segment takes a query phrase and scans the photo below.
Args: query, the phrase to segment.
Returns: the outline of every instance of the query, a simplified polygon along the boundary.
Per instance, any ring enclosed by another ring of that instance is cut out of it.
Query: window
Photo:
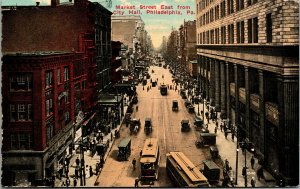
[[[28,104],[28,111],[27,116],[28,114],[28,120],[32,120],[33,119],[32,108],[32,104]]]
[[[229,15],[234,12],[233,1],[234,0],[227,0],[227,14]]]
[[[234,32],[233,34],[234,30],[234,27],[232,23],[230,26],[229,24],[227,30],[228,28],[228,44],[233,44],[234,42]]]
[[[271,43],[272,41],[272,22],[271,13],[270,13],[266,15],[266,31],[267,43]]]
[[[218,28],[216,29],[215,30],[215,44],[219,44],[219,28]]]
[[[210,39],[212,45],[213,43],[214,45],[214,30],[211,30],[210,33],[211,41]]]
[[[61,83],[61,79],[60,74],[61,74],[60,69],[59,67],[57,70],[57,82],[60,83]]]
[[[18,104],[18,121],[25,121],[26,119],[26,117],[25,104]]]
[[[52,99],[47,99],[46,102],[46,114],[48,117],[51,113],[52,115],[53,109],[53,104]]]
[[[248,43],[258,43],[258,18],[256,17],[257,18],[249,19],[248,22]]]
[[[69,69],[70,68],[66,67],[64,69],[64,81],[70,80],[69,79]]]
[[[32,88],[32,75],[30,74],[19,74],[17,75],[12,75],[9,77],[10,83],[10,91],[30,91]]]
[[[28,137],[28,143],[29,141],[28,149],[33,149],[33,135],[29,134]]]
[[[24,134],[20,134],[18,135],[19,137],[19,149],[23,149],[22,150],[26,149],[26,147],[27,143],[26,138]]]
[[[225,10],[225,1],[223,1],[223,3],[222,1],[220,5],[221,9],[221,19],[223,16],[224,18],[226,13]]]
[[[236,0],[236,11],[242,10],[244,7],[244,0]]]
[[[215,20],[219,19],[219,6],[218,4],[215,8]]]
[[[248,43],[252,43],[252,19],[248,19]]]
[[[70,119],[70,117],[69,112],[65,112],[65,125],[67,125],[69,123]]]
[[[52,83],[53,83],[52,78],[52,71],[47,71],[46,73],[45,82],[45,86],[46,88],[51,87]]]
[[[14,150],[18,149],[16,138],[16,136],[12,134],[11,136],[10,134],[11,144],[11,149]]]
[[[250,6],[256,3],[258,1],[256,0],[247,0],[247,6]]]
[[[238,22],[236,28],[237,26],[237,43],[244,43],[244,21],[240,21],[242,22]]]
[[[15,122],[16,120],[16,116],[15,105],[14,104],[10,104],[10,120],[11,122]]]
[[[221,27],[221,44],[226,44],[226,26],[222,26],[224,27]]]
[[[48,144],[50,140],[53,136],[53,130],[54,128],[53,123],[50,123],[46,125],[46,143]]]

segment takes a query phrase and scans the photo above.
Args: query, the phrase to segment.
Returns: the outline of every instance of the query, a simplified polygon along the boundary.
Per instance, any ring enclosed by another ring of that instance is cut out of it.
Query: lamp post
[[[236,158],[236,177],[235,184],[237,185],[238,168],[238,158],[239,146],[243,147],[242,148],[242,151],[245,151],[244,169],[246,170],[246,172],[244,176],[244,183],[246,188],[247,186],[247,149],[251,143],[252,142],[249,142],[245,140],[243,142],[239,142],[237,141]],[[251,152],[254,152],[254,148],[251,148]]]

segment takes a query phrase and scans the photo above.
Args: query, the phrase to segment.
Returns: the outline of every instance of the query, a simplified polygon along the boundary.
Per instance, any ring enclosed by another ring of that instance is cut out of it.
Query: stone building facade
[[[286,185],[299,185],[299,179],[299,92],[299,38],[299,6],[298,1],[272,0],[197,0],[197,58],[200,69],[200,87],[217,111],[220,111],[223,118],[228,118],[235,127],[240,141],[247,139],[252,143],[258,156],[269,171],[279,180],[283,180]]]

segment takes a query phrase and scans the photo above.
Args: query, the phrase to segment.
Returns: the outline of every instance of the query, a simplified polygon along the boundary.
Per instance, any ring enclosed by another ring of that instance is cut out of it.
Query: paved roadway
[[[120,130],[121,137],[116,140],[106,161],[103,170],[98,178],[99,186],[104,187],[134,187],[134,181],[140,174],[139,154],[143,146],[145,139],[149,137],[154,137],[159,139],[159,143],[161,155],[159,174],[159,179],[154,184],[155,187],[173,187],[172,183],[166,174],[166,153],[172,151],[182,151],[196,165],[200,164],[205,159],[210,158],[208,152],[196,148],[195,142],[198,132],[196,132],[193,126],[193,114],[189,114],[184,106],[183,101],[176,90],[168,90],[168,96],[161,96],[160,92],[157,87],[153,87],[149,92],[140,85],[137,88],[138,98],[139,102],[138,103],[139,108],[138,112],[134,111],[131,118],[139,118],[141,121],[141,128],[137,134],[130,135],[129,130],[124,124]],[[164,69],[163,67],[151,66],[149,70],[152,80],[156,80],[158,77],[158,84],[162,83],[167,84],[172,84],[172,78],[168,69]],[[131,155],[128,161],[117,161],[118,144],[123,138],[131,136]],[[144,122],[146,117],[152,117],[153,132],[149,135],[144,134]],[[182,119],[189,119],[190,121],[191,128],[190,132],[181,133],[181,127],[180,123]],[[179,100],[179,112],[173,112],[171,106],[174,99]],[[134,171],[131,163],[133,158],[136,158],[137,162],[137,169]],[[153,75],[151,72],[152,68],[154,71]],[[150,85],[149,78],[148,85]],[[202,164],[198,167],[201,168]],[[162,77],[164,74],[164,80]]]

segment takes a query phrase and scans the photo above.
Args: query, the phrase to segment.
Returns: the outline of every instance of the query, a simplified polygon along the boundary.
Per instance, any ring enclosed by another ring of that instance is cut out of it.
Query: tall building
[[[195,49],[196,41],[196,20],[192,21],[185,21],[185,19],[183,25],[180,26],[179,31],[179,51],[181,58],[181,64],[183,64],[185,69],[187,70],[189,66],[189,61],[195,60],[196,58],[196,47]]]
[[[3,132],[4,134],[2,152],[2,169],[2,186],[11,186],[15,180],[15,186],[26,180],[33,185],[45,177],[50,177],[53,172],[57,167],[58,163],[63,161],[66,154],[67,149],[71,147],[73,143],[75,112],[75,104],[76,86],[80,78],[84,78],[85,73],[80,71],[88,62],[83,53],[51,52],[37,52],[33,53],[21,53],[5,54],[3,57],[2,82],[3,110]]]
[[[3,134],[11,137],[5,137],[3,143],[8,144],[3,150],[3,167],[7,168],[2,181],[6,181],[5,185],[11,185],[16,180],[29,180],[33,185],[45,177],[49,177],[58,169],[57,165],[61,162],[67,153],[69,135],[72,129],[72,146],[76,143],[75,132],[80,127],[80,123],[76,123],[76,118],[82,110],[87,117],[87,125],[91,122],[98,104],[99,96],[97,94],[110,86],[111,50],[111,12],[106,9],[98,3],[90,2],[86,0],[75,0],[69,3],[60,4],[58,0],[52,0],[50,6],[32,6],[2,7],[3,19],[3,30],[2,53],[9,54],[2,59],[14,75],[17,85],[23,85],[31,81],[34,86],[29,93],[10,91],[9,85],[4,95],[3,104],[4,110],[10,110],[10,103],[14,102],[11,107],[17,117],[19,112],[32,112],[32,121],[23,118],[12,121],[9,111],[3,111]],[[68,63],[70,83],[56,82],[58,76],[67,73],[63,64]],[[19,145],[18,141],[30,141],[35,148],[25,150]],[[41,87],[47,82],[51,82],[51,89]],[[60,105],[60,101],[67,98],[70,102]],[[10,145],[13,141],[17,142],[18,148],[14,148]],[[33,90],[36,82],[41,88]],[[60,52],[55,54],[35,52],[54,52]],[[15,178],[23,172],[22,178]],[[41,68],[39,73],[35,73],[37,68]],[[77,53],[83,56],[79,60]],[[50,114],[48,109],[56,112]],[[72,56],[64,53],[77,54]],[[28,139],[27,135],[34,135]],[[16,97],[11,97],[10,92]],[[31,99],[33,105],[29,105]],[[31,166],[25,166],[26,162]],[[16,64],[10,65],[11,61]],[[9,77],[6,82],[10,82]],[[6,76],[10,77],[9,72]],[[19,69],[18,65],[22,65]]]
[[[236,127],[240,141],[248,140],[252,143],[261,163],[271,172],[276,179],[281,180],[287,185],[299,185],[299,78],[299,38],[299,6],[298,1],[272,0],[217,0],[213,1],[197,0],[197,53],[200,69],[201,89],[217,110],[221,112],[223,118],[228,118]]]
[[[143,22],[140,16],[112,16],[112,40],[115,41],[119,41],[123,43],[124,45],[128,45],[129,50],[132,51],[133,49],[133,40],[134,36],[138,36],[137,31],[137,27],[143,27],[137,24],[139,23],[143,23]]]

